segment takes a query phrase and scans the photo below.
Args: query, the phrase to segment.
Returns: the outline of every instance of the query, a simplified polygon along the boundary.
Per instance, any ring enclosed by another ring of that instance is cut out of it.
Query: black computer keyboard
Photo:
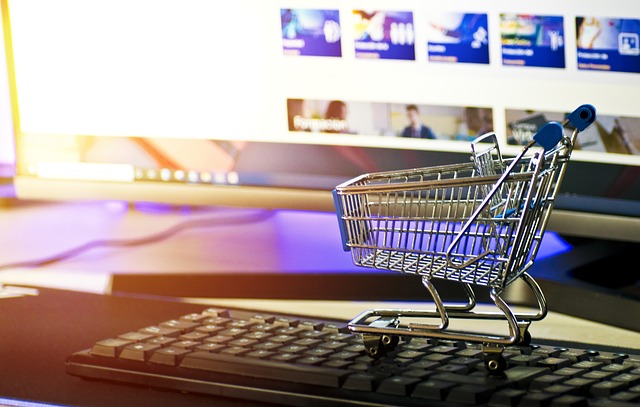
[[[350,332],[345,321],[323,320],[291,315],[279,315],[254,311],[210,308],[200,313],[184,315],[130,332],[122,332],[93,344],[88,349],[69,356],[66,367],[69,374],[82,377],[155,387],[163,389],[254,400],[262,404],[311,406],[324,405],[391,406],[459,406],[478,405],[501,406],[624,406],[640,404],[640,351],[605,349],[597,346],[545,344],[506,347],[503,353],[509,364],[503,375],[488,375],[483,362],[483,353],[478,344],[413,337],[403,339],[382,358],[372,359],[366,352],[360,337]]]

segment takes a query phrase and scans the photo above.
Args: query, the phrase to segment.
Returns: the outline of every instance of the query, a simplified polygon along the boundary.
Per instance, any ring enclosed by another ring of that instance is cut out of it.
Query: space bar
[[[340,387],[343,378],[349,373],[343,370],[328,367],[305,365],[297,365],[273,361],[206,352],[194,352],[186,355],[180,364],[181,367],[258,378],[280,380],[294,383],[311,384],[333,387]]]

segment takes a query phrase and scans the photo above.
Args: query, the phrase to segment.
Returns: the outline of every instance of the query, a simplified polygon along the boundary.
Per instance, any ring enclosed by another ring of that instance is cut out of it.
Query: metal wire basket
[[[531,321],[544,318],[547,312],[545,299],[538,285],[526,271],[533,264],[578,133],[595,121],[595,109],[590,105],[582,105],[568,116],[564,123],[548,122],[514,158],[503,158],[495,134],[490,132],[472,142],[471,162],[466,163],[365,174],[336,186],[334,196],[344,248],[351,252],[355,265],[418,275],[433,297],[437,313],[411,310],[368,310],[350,322],[350,329],[364,334],[369,354],[376,357],[395,344],[394,335],[416,335],[476,341],[483,343],[490,362],[487,366],[491,371],[501,371],[504,367],[499,345],[528,342],[530,338],[527,329]],[[499,318],[507,320],[510,332],[508,337],[446,331],[449,316],[468,318]],[[532,288],[540,310],[533,314],[515,314],[500,296],[502,290],[518,278],[522,278]],[[445,306],[431,282],[432,278],[456,281],[463,285],[469,297],[468,304]],[[474,312],[475,296],[472,286],[489,287],[491,297],[499,309],[499,313]],[[428,317],[434,315],[440,318],[440,324],[402,323],[402,317]],[[570,136],[565,136],[565,126],[574,128]],[[543,147],[533,151],[536,143]]]

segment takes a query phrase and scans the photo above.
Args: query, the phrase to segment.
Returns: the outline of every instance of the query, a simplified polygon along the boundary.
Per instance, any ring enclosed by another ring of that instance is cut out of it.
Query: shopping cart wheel
[[[503,376],[504,371],[507,367],[507,362],[502,353],[492,352],[488,352],[490,353],[485,353],[484,358],[485,367],[489,375],[496,376]]]
[[[518,344],[518,345],[523,346],[529,346],[531,343],[532,338],[530,333],[528,330],[524,330],[521,334],[522,338]]]
[[[368,334],[364,333],[363,336],[363,342],[365,349],[366,353],[371,357],[375,359],[381,358],[389,352],[393,350],[399,342],[399,337],[395,335],[389,335],[385,334],[381,335],[377,334]]]

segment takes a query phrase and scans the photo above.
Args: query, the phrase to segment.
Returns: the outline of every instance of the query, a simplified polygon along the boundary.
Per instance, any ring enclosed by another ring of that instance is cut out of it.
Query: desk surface
[[[137,299],[68,291],[41,289],[39,295],[16,298],[7,298],[0,300],[0,367],[0,406],[3,398],[59,405],[108,407],[119,406],[211,406],[212,397],[151,390],[147,389],[85,380],[65,374],[65,358],[74,352],[89,348],[95,341],[157,323],[171,317],[202,311],[203,305]],[[247,402],[216,398],[216,406],[247,406],[252,404]]]

